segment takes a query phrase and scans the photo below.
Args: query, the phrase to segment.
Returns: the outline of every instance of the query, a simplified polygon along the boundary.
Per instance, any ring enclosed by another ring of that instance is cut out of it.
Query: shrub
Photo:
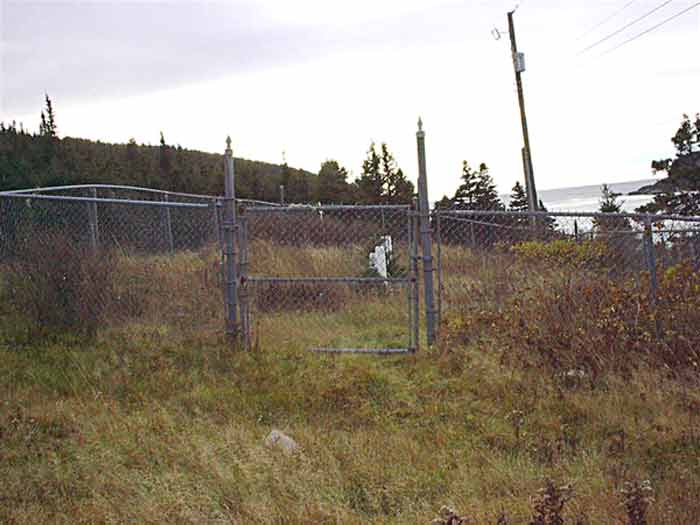
[[[464,312],[448,318],[443,334],[446,342],[463,341],[476,335],[483,335],[496,340],[513,356],[527,365],[546,365],[557,371],[582,370],[594,376],[606,370],[626,371],[642,363],[661,365],[675,372],[697,374],[700,369],[700,334],[697,329],[700,324],[700,275],[687,263],[660,273],[656,301],[652,299],[647,278],[642,278],[639,286],[630,279],[613,279],[563,268],[553,270],[543,279],[531,278],[521,282],[514,279],[508,282],[510,293],[503,301],[495,302],[473,290],[465,299]]]
[[[109,253],[93,254],[87,245],[79,243],[55,231],[25,242],[18,251],[17,259],[7,264],[3,270],[4,282],[1,292],[2,299],[15,314],[28,320],[37,334],[45,334],[51,331],[71,331],[85,333],[94,333],[106,314],[112,292],[115,258]]]
[[[610,250],[604,242],[587,240],[579,243],[572,240],[559,239],[550,242],[528,241],[512,246],[511,251],[517,256],[528,262],[544,263],[548,266],[555,265],[563,265],[581,268],[590,268],[602,266],[610,257]]]

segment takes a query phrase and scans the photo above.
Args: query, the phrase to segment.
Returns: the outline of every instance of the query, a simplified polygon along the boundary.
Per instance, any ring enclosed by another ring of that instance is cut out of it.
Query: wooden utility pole
[[[525,108],[524,97],[521,74],[525,70],[524,55],[518,52],[513,17],[515,11],[510,11],[508,15],[509,34],[510,36],[512,56],[516,81],[524,144],[523,156],[524,172],[529,211],[538,211],[538,201],[534,177],[530,144]]]

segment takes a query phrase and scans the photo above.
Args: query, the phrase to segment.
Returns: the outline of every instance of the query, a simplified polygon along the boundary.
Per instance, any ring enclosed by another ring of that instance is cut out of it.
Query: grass
[[[566,523],[628,523],[623,488],[648,480],[655,498],[647,513],[649,524],[695,523],[700,510],[700,396],[697,383],[641,360],[623,373],[610,370],[591,381],[567,377],[551,366],[529,366],[512,357],[514,349],[488,327],[464,338],[458,321],[479,305],[507,304],[519,269],[454,251],[446,259],[466,292],[449,300],[465,308],[447,310],[448,327],[440,344],[409,357],[319,356],[305,352],[314,343],[393,343],[405,309],[388,311],[385,297],[347,304],[325,316],[317,311],[270,312],[258,315],[260,344],[249,354],[238,351],[221,335],[221,295],[215,279],[215,254],[183,254],[175,258],[123,259],[115,288],[141,301],[138,315],[104,325],[91,337],[68,335],[34,339],[3,330],[0,344],[0,523],[430,523],[442,505],[451,506],[475,523],[531,523],[538,492],[548,478],[573,487],[573,498],[563,507]],[[299,442],[300,452],[290,456],[262,445],[265,437],[275,427]],[[488,274],[488,289],[476,285]],[[5,330],[9,315],[3,315],[0,324]]]

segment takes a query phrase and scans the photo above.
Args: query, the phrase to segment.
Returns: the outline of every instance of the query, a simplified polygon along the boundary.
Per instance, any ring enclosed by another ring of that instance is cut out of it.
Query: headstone
[[[370,268],[377,272],[381,277],[386,278],[388,277],[387,268],[386,252],[384,246],[377,246],[373,252],[369,256],[370,264]]]
[[[387,235],[380,238],[380,244],[375,247],[374,251],[369,254],[369,263],[370,269],[374,270],[383,278],[388,278],[388,265],[393,252],[392,237]]]

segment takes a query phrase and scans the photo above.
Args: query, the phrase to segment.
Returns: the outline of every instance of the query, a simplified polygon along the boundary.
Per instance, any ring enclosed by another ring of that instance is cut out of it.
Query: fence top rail
[[[506,216],[515,217],[519,216],[526,217],[566,217],[577,218],[581,217],[610,219],[619,218],[627,218],[640,221],[648,221],[652,222],[663,221],[695,222],[700,223],[700,216],[687,216],[667,214],[614,213],[588,212],[538,212],[524,211],[520,212],[489,210],[433,210],[433,213],[442,216],[447,216],[451,215],[460,216]]]
[[[0,195],[48,193],[52,192],[83,189],[125,190],[130,191],[150,193],[162,195],[168,195],[192,198],[206,200],[217,200],[222,197],[217,196],[177,192],[148,188],[123,185],[97,184],[82,184],[78,185],[70,185],[43,187],[4,191],[0,192]]]
[[[259,200],[255,199],[240,198],[236,198],[236,202],[243,204],[251,204],[257,207],[279,207],[284,206],[280,204],[272,202]],[[250,209],[249,207],[245,209]]]
[[[145,206],[151,206],[173,208],[195,208],[202,209],[211,208],[212,204],[171,202],[163,201],[120,199],[84,197],[80,197],[56,195],[52,195],[5,193],[0,193],[0,199],[6,198],[9,199],[18,199],[27,201],[36,200],[61,201],[64,202],[82,202],[106,204],[138,205]]]
[[[246,213],[284,212],[306,212],[329,211],[386,211],[407,211],[411,209],[411,205],[320,205],[300,204],[298,205],[276,206],[254,206],[245,208]]]

